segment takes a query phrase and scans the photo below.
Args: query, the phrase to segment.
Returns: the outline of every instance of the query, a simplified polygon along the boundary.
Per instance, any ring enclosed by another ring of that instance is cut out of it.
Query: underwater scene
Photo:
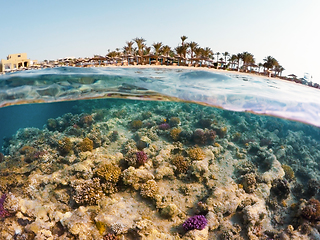
[[[319,90],[279,80],[258,78],[247,75],[227,74],[179,69],[88,69],[60,68],[17,73],[0,77],[0,135],[1,139],[0,168],[0,239],[79,239],[83,240],[146,239],[191,240],[224,239],[320,239],[320,139]]]

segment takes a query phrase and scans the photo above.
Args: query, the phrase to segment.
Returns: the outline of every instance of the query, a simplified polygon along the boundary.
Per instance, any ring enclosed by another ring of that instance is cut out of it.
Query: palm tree
[[[216,59],[217,66],[217,70],[219,67],[219,62],[218,64],[220,52],[218,52],[216,53],[217,57],[217,61]]]
[[[162,42],[157,42],[159,43],[153,43],[152,46],[154,47],[156,58],[156,62],[158,62],[158,58],[162,44]]]
[[[184,45],[184,41],[189,37],[183,35],[182,37],[181,35],[182,47]]]
[[[261,63],[258,64],[259,69],[259,73],[260,75],[260,70],[263,66],[263,64]]]
[[[165,45],[161,48],[161,52],[164,56],[168,57],[171,50],[170,46],[166,45]],[[168,61],[167,59],[167,63],[168,65]]]
[[[190,50],[191,64],[192,64],[193,55],[195,50],[198,46],[198,43],[192,41],[192,42],[189,43]]]
[[[132,40],[137,44],[138,50],[138,54],[141,58],[141,62],[142,64],[143,49],[145,46],[145,44],[144,44],[146,40],[142,38],[138,38],[138,37]]]
[[[171,50],[170,46],[166,45],[164,45],[161,49],[162,54],[167,57],[168,57],[169,54]]]
[[[205,60],[206,62],[213,54],[213,50],[212,52],[211,48],[207,47],[203,49],[202,50],[202,56]]]
[[[240,68],[240,61],[242,58],[242,53],[239,53],[236,55],[238,64],[238,69],[237,69],[239,72]]]
[[[243,52],[242,55],[242,59],[244,64],[243,64],[245,72],[246,70],[247,72],[248,65],[256,63],[255,62],[255,60],[253,54],[247,52]]]
[[[229,60],[230,61],[229,64],[231,61],[232,69],[234,69],[234,67],[238,59],[237,55],[233,54]]]
[[[265,61],[264,66],[266,69],[267,67],[267,70],[273,69],[274,67],[278,67],[279,65],[278,61],[276,59],[271,56],[268,56],[264,59],[262,60]]]
[[[223,55],[225,59],[224,60],[226,65],[227,63],[227,58],[230,54],[228,52],[225,52],[221,54]]]

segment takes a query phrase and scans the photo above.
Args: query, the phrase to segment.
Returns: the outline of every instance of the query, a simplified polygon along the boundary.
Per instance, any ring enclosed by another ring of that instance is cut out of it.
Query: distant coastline
[[[293,74],[286,76],[282,76],[282,72],[285,70],[274,57],[268,56],[263,59],[264,63],[260,63],[256,64],[254,55],[248,52],[244,52],[232,55],[227,52],[222,53],[218,52],[214,53],[209,47],[201,48],[197,42],[185,42],[189,38],[181,35],[181,43],[173,49],[170,46],[162,44],[162,42],[153,43],[151,48],[145,44],[146,40],[142,38],[136,38],[131,41],[127,41],[125,46],[121,49],[117,48],[113,51],[108,50],[108,54],[104,56],[100,55],[94,55],[93,57],[79,58],[70,57],[68,58],[62,58],[55,60],[45,60],[27,67],[22,67],[17,69],[5,71],[0,74],[4,74],[24,70],[50,68],[63,66],[78,67],[176,67],[198,69],[214,69],[220,72],[231,72],[239,74],[252,74],[255,76],[276,78],[310,86],[316,88],[320,88],[319,83],[314,83],[305,78],[299,78]]]

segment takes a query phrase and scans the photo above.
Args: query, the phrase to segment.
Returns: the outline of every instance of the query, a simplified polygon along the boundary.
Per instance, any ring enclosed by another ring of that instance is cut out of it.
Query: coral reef
[[[80,114],[67,113],[60,117],[48,119],[43,129],[31,128],[20,129],[13,136],[5,138],[0,159],[0,236],[5,239],[81,239],[85,240],[122,239],[310,239],[319,239],[320,205],[319,201],[320,179],[318,164],[320,157],[320,130],[313,127],[264,116],[258,116],[247,113],[238,113],[192,104],[165,102],[134,101],[107,99],[90,102],[80,101],[74,109]]]

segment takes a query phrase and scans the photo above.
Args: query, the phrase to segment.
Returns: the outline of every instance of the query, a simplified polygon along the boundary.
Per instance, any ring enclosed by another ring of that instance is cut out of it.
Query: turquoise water
[[[0,160],[0,198],[5,193],[6,203],[0,202],[0,239],[20,238],[29,239],[44,237],[58,239],[111,239],[111,235],[120,239],[189,239],[201,233],[204,239],[315,239],[320,236],[317,223],[320,218],[320,195],[320,167],[319,90],[284,81],[224,72],[197,71],[189,69],[145,68],[72,68],[68,67],[16,73],[0,77],[0,136],[3,155]],[[189,231],[183,228],[183,222],[195,215],[204,215],[209,224],[205,229]]]

